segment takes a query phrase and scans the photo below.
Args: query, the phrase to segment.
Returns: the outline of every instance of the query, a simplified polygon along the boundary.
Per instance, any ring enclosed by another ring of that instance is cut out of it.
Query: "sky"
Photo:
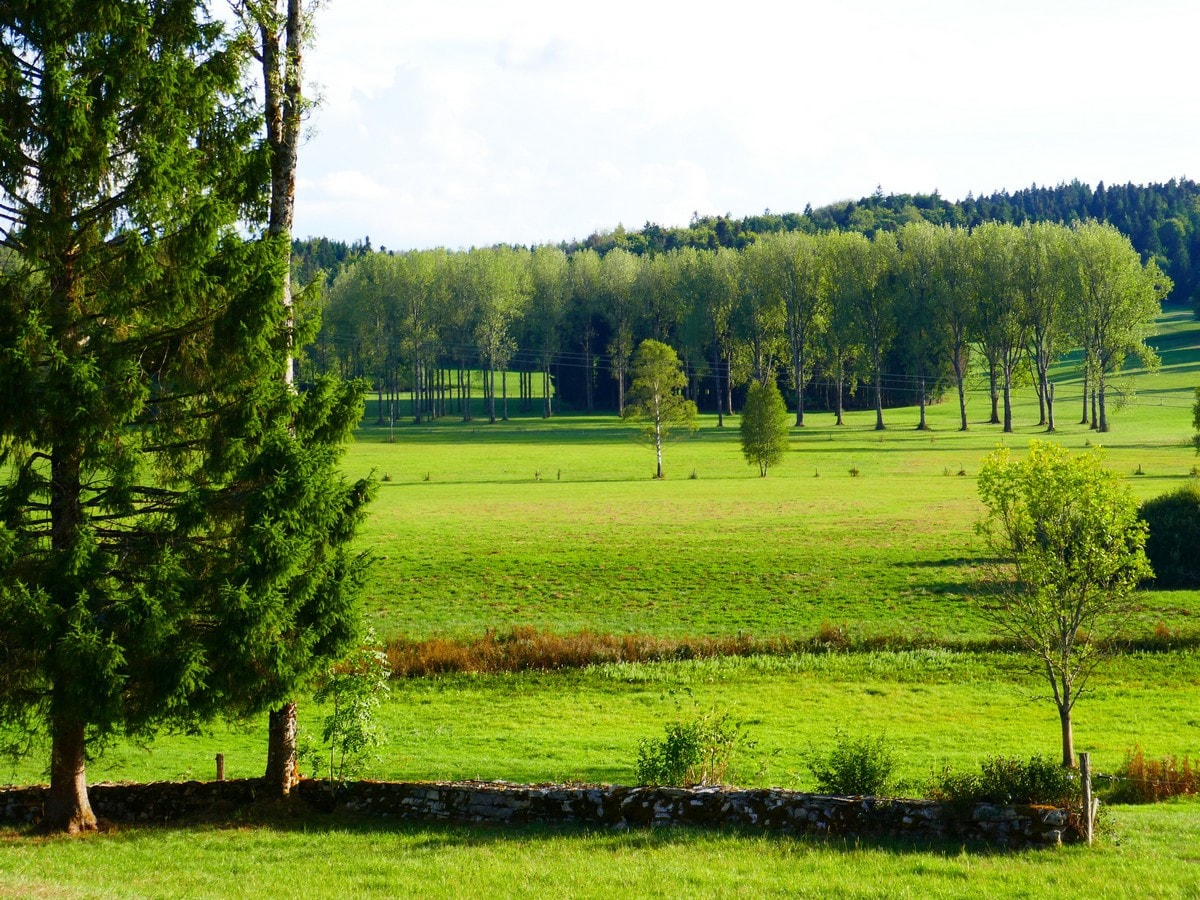
[[[704,0],[516,0],[330,0],[315,14],[316,36],[306,59],[310,93],[320,94],[300,157],[294,234],[350,241],[369,236],[373,247],[394,249],[554,243],[616,228],[686,225],[694,215],[784,213],[874,193],[939,193],[947,199],[1070,181],[1141,184],[1200,175],[1200,76],[1200,4],[1193,0],[802,0],[733,3]]]

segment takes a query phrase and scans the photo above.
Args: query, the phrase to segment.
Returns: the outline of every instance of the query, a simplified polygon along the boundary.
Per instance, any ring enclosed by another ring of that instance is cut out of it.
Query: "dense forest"
[[[982,372],[992,403],[991,420],[1011,430],[1010,390],[1021,381],[1036,383],[1043,425],[1054,428],[1051,365],[1075,347],[1085,384],[1084,419],[1106,431],[1108,390],[1130,355],[1154,363],[1144,338],[1172,284],[1154,259],[1143,261],[1128,239],[1111,225],[989,222],[969,228],[916,220],[868,235],[856,230],[763,232],[739,249],[681,247],[640,255],[618,245],[602,254],[592,247],[497,247],[458,251],[369,252],[366,243],[340,267],[326,290],[301,294],[306,309],[319,312],[320,330],[303,361],[302,379],[332,368],[373,382],[382,418],[471,416],[476,372],[484,372],[482,391],[489,421],[509,416],[508,372],[520,373],[516,407],[527,412],[537,400],[545,417],[559,408],[624,410],[630,359],[640,341],[651,338],[673,346],[685,364],[689,398],[722,417],[736,410],[746,385],[774,380],[791,392],[798,426],[808,405],[842,413],[849,405],[874,405],[877,427],[884,428],[883,408],[901,403],[924,407],[953,386],[965,428],[967,379]]]

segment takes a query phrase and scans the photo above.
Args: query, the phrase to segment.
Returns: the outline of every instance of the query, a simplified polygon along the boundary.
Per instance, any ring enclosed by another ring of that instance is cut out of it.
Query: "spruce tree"
[[[286,310],[280,305],[276,239],[254,237],[254,219],[265,207],[269,157],[256,136],[260,122],[243,90],[243,58],[193,0],[13,0],[0,7],[0,241],[10,252],[0,271],[0,619],[0,715],[47,732],[52,746],[45,827],[73,831],[95,828],[84,777],[87,748],[111,734],[148,735],[163,724],[196,725],[220,713],[251,714],[283,700],[314,667],[344,651],[355,632],[352,593],[363,563],[346,550],[370,485],[345,483],[336,470],[339,447],[355,420],[362,398],[354,387],[329,382],[299,396],[277,378],[291,345]]]

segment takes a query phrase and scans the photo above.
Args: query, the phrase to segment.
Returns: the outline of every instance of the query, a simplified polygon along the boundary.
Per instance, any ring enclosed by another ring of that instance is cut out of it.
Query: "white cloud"
[[[318,43],[309,56],[309,74],[324,86],[326,105],[315,114],[316,135],[303,150],[297,228],[345,239],[365,234],[395,247],[570,239],[603,227],[685,223],[693,212],[789,211],[874,191],[940,191],[948,197],[1064,180],[1150,181],[1183,174],[1200,139],[1200,108],[1190,68],[1200,11],[1191,1],[1017,0],[987,6],[953,0],[802,0],[785,6],[747,5],[735,8],[676,0],[614,0],[601,6],[532,0],[513,6],[481,0],[447,0],[437,4],[372,0],[339,0],[319,13]]]

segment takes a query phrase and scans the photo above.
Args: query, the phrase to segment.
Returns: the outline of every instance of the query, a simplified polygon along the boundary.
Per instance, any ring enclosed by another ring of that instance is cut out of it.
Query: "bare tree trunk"
[[[1097,376],[1098,388],[1096,393],[1098,398],[1098,408],[1097,427],[1099,432],[1106,433],[1109,431],[1109,425],[1107,417],[1106,402],[1106,380],[1103,370]]]
[[[1000,424],[1001,420],[999,414],[999,393],[997,369],[995,363],[989,363],[989,380],[991,407],[991,415],[989,420],[989,424]]]
[[[52,737],[50,783],[45,803],[43,820],[41,826],[44,830],[74,834],[84,831],[94,831],[97,827],[97,821],[90,805],[86,783],[85,724],[79,720],[55,717],[52,723]]]
[[[724,428],[723,382],[721,375],[720,355],[719,349],[714,351],[714,376],[716,384],[716,408],[718,416],[717,428]]]
[[[270,736],[265,780],[269,791],[286,797],[299,781],[299,773],[297,749],[297,705],[295,701],[291,701],[269,713],[269,732]]]
[[[1054,412],[1054,383],[1048,381],[1046,391],[1046,410],[1047,432],[1052,433],[1056,431]]]
[[[959,401],[960,413],[960,431],[968,431],[968,421],[966,407],[965,380],[965,365],[963,360],[959,354],[956,354],[953,364]]]
[[[926,397],[925,378],[921,377],[919,383],[919,423],[916,429],[923,431],[928,430],[928,426],[926,412]]]
[[[1010,434],[1013,430],[1011,392],[1012,375],[1010,366],[1006,360],[1003,369],[1003,432]]]
[[[303,73],[302,54],[305,26],[305,16],[301,0],[286,0],[286,16],[281,24],[273,18],[278,5],[272,1],[269,11],[261,12],[258,23],[261,42],[267,139],[271,154],[271,190],[268,233],[281,241],[282,303],[287,311],[288,349],[283,376],[285,384],[292,386],[294,380],[291,344],[294,325],[290,275],[290,250],[294,211],[295,185],[301,127]],[[297,769],[295,736],[296,728],[296,705],[292,701],[269,715],[267,790],[280,796],[286,796],[294,784],[293,778]]]
[[[1085,363],[1083,375],[1082,412],[1082,417],[1079,424],[1084,425],[1089,424],[1089,375],[1088,368]]]
[[[1075,757],[1073,749],[1073,730],[1070,707],[1065,701],[1059,704],[1062,745],[1062,753],[1063,767],[1073,768]]]

